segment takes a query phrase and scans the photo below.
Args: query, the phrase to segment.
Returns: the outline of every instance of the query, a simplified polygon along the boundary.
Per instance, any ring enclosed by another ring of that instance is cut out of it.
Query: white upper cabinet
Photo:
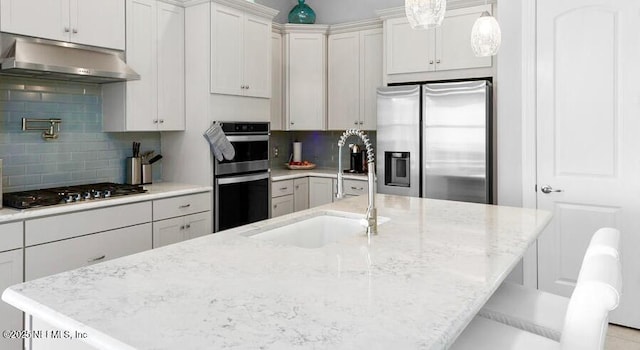
[[[125,50],[125,0],[46,0],[0,0],[0,31],[30,36],[121,50]]]
[[[329,35],[328,54],[328,129],[335,130],[341,130],[352,128],[375,130],[377,109],[376,90],[382,83],[382,65],[383,43],[382,30],[381,28]]]
[[[326,95],[327,67],[326,63],[327,41],[326,34],[327,26],[317,25],[285,25],[285,110],[287,130],[326,130]]]
[[[272,32],[272,57],[271,96],[271,108],[270,123],[271,130],[283,130],[283,121],[284,119],[283,106],[283,51],[282,34],[279,32]]]
[[[127,64],[140,75],[141,79],[127,82],[103,85],[103,131],[166,131],[185,130],[184,63],[184,8],[153,0],[127,0]]]
[[[271,66],[271,20],[275,14],[271,15],[261,16],[239,9],[218,4],[214,2],[211,5],[211,93],[267,98],[271,98],[271,70],[266,68]]]
[[[384,24],[385,34],[386,74],[415,73],[462,69],[492,67],[492,57],[476,57],[471,49],[470,38],[471,30],[475,21],[485,10],[491,12],[491,5],[479,6],[457,9],[447,11],[442,25],[436,29],[426,30],[412,30],[405,17],[386,19]]]

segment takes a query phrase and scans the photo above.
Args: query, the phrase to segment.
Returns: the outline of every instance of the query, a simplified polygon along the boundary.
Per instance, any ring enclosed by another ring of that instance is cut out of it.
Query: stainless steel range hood
[[[0,74],[6,75],[46,79],[95,83],[106,83],[140,79],[140,76],[123,62],[124,53],[118,51],[103,49],[63,42],[34,38],[23,37],[2,33],[0,36],[3,52],[0,62]]]

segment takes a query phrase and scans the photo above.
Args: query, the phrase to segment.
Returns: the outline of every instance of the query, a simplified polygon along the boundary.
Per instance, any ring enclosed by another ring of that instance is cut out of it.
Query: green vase
[[[305,0],[298,0],[298,4],[289,12],[288,19],[289,23],[304,24],[311,24],[315,23],[316,16],[314,11],[307,5],[305,4]]]

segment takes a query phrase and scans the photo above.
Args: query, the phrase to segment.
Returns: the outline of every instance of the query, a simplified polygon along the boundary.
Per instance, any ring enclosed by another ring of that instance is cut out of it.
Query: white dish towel
[[[219,162],[224,159],[231,160],[235,157],[235,150],[233,146],[224,133],[219,122],[215,121],[205,132],[203,135],[207,140],[209,142],[211,151]]]

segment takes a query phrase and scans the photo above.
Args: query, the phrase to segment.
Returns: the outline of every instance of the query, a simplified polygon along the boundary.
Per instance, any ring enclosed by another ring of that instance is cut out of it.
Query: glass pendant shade
[[[437,27],[441,25],[446,11],[446,0],[405,0],[405,12],[411,28],[416,29],[429,29]]]
[[[288,17],[288,23],[305,24],[314,24],[316,19],[316,15],[314,11],[306,4],[305,5],[305,0],[298,0],[298,4],[289,12]]]
[[[475,55],[478,57],[491,56],[496,55],[501,45],[501,32],[499,24],[495,18],[485,11],[475,22],[472,28],[471,37],[471,45]]]

